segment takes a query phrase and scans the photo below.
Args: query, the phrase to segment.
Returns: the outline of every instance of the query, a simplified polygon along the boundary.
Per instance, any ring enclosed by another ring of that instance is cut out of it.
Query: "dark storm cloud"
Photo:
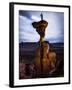
[[[29,19],[31,19],[31,16],[29,12],[27,11],[20,10],[19,13],[19,15],[26,17]]]

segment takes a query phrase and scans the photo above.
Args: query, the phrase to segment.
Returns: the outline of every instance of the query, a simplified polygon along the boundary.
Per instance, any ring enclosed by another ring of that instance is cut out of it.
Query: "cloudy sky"
[[[45,32],[45,39],[44,37],[45,41],[48,41],[52,43],[57,42],[64,42],[64,13],[62,12],[55,12],[41,11],[24,11],[20,10],[19,13],[19,42],[38,42],[40,38],[40,37],[34,28],[33,29],[32,23],[38,21],[42,20],[41,19],[40,15],[42,12],[43,16],[43,19],[47,21],[48,23],[48,25]]]

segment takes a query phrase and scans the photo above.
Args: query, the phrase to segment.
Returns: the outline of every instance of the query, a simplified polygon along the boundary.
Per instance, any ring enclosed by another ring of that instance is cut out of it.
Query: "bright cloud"
[[[32,21],[25,17],[21,16],[19,16],[19,38],[20,42],[38,42],[40,37],[36,31],[35,29],[34,31],[34,29],[31,24],[32,24]]]

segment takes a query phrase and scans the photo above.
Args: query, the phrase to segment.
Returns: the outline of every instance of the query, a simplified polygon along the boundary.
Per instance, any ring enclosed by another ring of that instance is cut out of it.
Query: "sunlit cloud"
[[[19,16],[19,41],[22,42],[38,42],[40,37],[36,31],[35,29],[34,31],[34,29],[31,24],[32,24],[32,21],[27,18],[23,16]]]
[[[32,15],[31,18],[36,21],[40,21],[40,18],[36,16]]]

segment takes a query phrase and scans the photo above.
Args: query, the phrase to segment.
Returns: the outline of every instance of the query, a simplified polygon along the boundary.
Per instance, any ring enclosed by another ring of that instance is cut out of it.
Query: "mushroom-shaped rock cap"
[[[42,27],[46,28],[48,24],[48,22],[44,20],[42,20],[38,22],[33,22],[32,24],[34,28],[37,28]]]

